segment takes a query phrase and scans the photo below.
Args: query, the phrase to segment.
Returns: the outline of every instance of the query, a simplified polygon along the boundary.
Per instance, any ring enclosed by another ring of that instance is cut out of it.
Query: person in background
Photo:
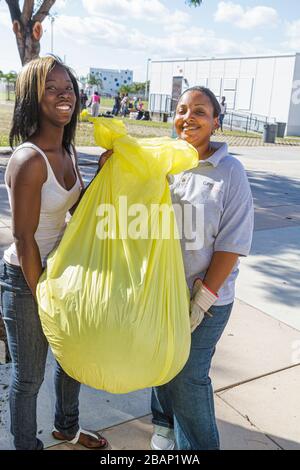
[[[223,132],[223,123],[224,119],[227,109],[226,97],[224,95],[220,103],[220,104],[219,125],[220,123],[221,132]]]
[[[113,115],[116,116],[119,114],[121,107],[121,100],[120,93],[119,93],[115,96],[114,101],[114,106],[112,112]]]
[[[86,94],[82,88],[80,91],[80,111],[84,110],[85,108],[86,110],[86,104],[88,100],[88,98]]]
[[[129,100],[128,93],[126,93],[123,98],[121,102],[121,116],[126,117],[128,115],[129,111],[128,109],[129,105]]]
[[[97,117],[99,116],[100,106],[101,97],[97,91],[96,91],[92,94],[91,99],[91,100],[88,106],[89,108],[91,105],[91,111],[92,117]]]
[[[139,111],[143,111],[144,106],[143,102],[141,98],[138,98],[137,109]]]

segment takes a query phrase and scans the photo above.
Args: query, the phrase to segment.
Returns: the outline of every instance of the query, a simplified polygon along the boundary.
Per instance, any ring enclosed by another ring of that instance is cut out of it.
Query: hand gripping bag
[[[185,278],[180,244],[167,179],[167,174],[180,172],[196,166],[198,162],[197,151],[186,142],[167,138],[137,139],[128,136],[122,122],[114,119],[96,118],[94,122],[96,143],[107,149],[113,149],[114,153],[88,188],[69,224],[59,246],[48,258],[47,267],[40,280],[37,290],[40,317],[44,331],[55,357],[67,374],[82,383],[114,393],[124,393],[166,383],[176,376],[186,363],[190,348],[189,299]]]

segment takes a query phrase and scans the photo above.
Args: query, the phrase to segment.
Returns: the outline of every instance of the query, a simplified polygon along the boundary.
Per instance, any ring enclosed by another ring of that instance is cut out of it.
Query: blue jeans
[[[223,306],[213,306],[210,310],[212,317],[206,316],[202,322],[193,333],[189,359],[181,372],[170,382],[162,386],[153,388],[152,392],[151,403],[153,418],[153,424],[174,429],[176,444],[176,448],[182,450],[218,450],[220,446],[219,437],[215,416],[213,391],[209,374],[212,358],[215,351],[216,345],[222,334],[229,319],[233,303]]]
[[[11,432],[14,437],[14,445],[17,450],[43,450],[43,443],[36,437],[37,431],[36,413],[37,409],[37,396],[44,378],[48,345],[47,341],[43,333],[38,313],[38,308],[24,277],[21,268],[0,261],[0,305],[7,333],[8,343],[12,361],[12,381],[10,391]],[[80,383],[67,376],[57,362],[55,374],[56,405],[55,414],[55,427],[69,439],[75,436],[79,428],[79,401]]]
[[[221,130],[223,131],[223,123],[225,116],[225,114],[220,114],[219,117],[219,122]]]

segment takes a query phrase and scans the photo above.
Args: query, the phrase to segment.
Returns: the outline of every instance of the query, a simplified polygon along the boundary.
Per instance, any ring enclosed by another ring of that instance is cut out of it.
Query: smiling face
[[[57,127],[63,127],[70,123],[76,104],[76,97],[72,81],[68,73],[63,67],[56,65],[47,75],[44,93],[40,102],[40,116],[41,120],[45,120],[50,122]]]
[[[215,116],[213,104],[208,96],[200,91],[191,90],[183,94],[178,103],[174,122],[175,127],[178,137],[188,142],[196,148],[203,146],[209,143],[212,133],[219,127],[218,116]]]

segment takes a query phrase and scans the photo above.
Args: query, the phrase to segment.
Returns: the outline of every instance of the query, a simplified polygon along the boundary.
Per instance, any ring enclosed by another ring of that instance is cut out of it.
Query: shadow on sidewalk
[[[271,173],[261,171],[247,171],[248,176],[253,196],[254,202],[256,208],[264,208],[295,204],[300,204],[300,178],[291,178]]]

